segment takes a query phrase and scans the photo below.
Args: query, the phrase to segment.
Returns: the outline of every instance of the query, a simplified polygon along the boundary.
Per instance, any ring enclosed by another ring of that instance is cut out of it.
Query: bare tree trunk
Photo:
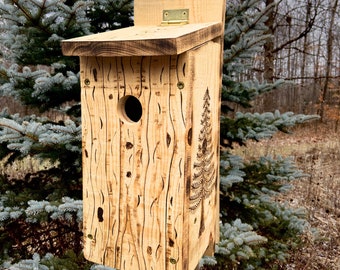
[[[301,86],[303,86],[304,82],[305,72],[306,61],[308,53],[308,35],[305,35],[303,39],[303,52],[302,57],[301,74],[301,78],[302,78],[301,82]],[[310,20],[311,12],[311,8],[312,4],[310,0],[309,0],[307,4],[306,15],[305,24],[305,28],[307,28]]]
[[[291,66],[291,44],[289,44],[288,47],[287,64],[287,75],[289,79],[292,75]],[[292,38],[291,37],[291,33],[292,27],[291,23],[292,21],[292,17],[287,15],[286,20],[288,24],[288,39]]]
[[[319,101],[320,97],[320,91],[321,79],[319,78],[320,74],[320,65],[319,67],[321,54],[322,42],[322,38],[323,36],[320,32],[318,39],[317,50],[315,54],[314,63],[314,72],[313,95],[313,101],[317,103]]]
[[[267,41],[264,46],[264,79],[268,82],[273,82],[274,76],[274,57],[273,53],[274,47],[274,42],[273,37],[269,37]],[[266,7],[273,6],[269,9],[268,14],[268,18],[266,22],[266,25],[268,28],[267,34],[273,35],[274,33],[274,25],[275,17],[274,10],[275,12],[274,5],[274,0],[266,0],[265,3]]]
[[[340,117],[340,109],[338,108],[337,112],[337,116],[335,126],[335,131],[337,134],[338,130],[339,123]],[[340,96],[340,81],[338,78],[337,83],[337,95]],[[337,61],[336,61],[339,65],[340,59],[340,47],[337,48],[339,48],[338,51]],[[338,65],[336,69],[337,71],[337,75],[340,79],[340,68]],[[338,107],[340,102],[338,99]]]
[[[332,65],[333,55],[333,42],[334,38],[333,31],[335,15],[337,11],[338,4],[338,0],[335,0],[329,4],[332,5],[330,9],[330,21],[328,30],[327,45],[327,52],[326,61],[327,61],[326,65],[325,80],[323,86],[321,99],[320,110],[320,119],[322,123],[324,121],[324,117],[325,103],[328,91],[328,87],[330,78]]]

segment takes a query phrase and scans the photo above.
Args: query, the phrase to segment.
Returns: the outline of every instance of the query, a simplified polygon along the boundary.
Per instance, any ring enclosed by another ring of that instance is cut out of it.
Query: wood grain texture
[[[192,68],[194,74],[192,86],[193,96],[192,102],[193,106],[192,115],[192,141],[190,155],[191,162],[190,163],[188,173],[190,173],[190,190],[187,201],[188,205],[189,213],[187,222],[189,227],[190,237],[188,246],[190,259],[188,269],[194,269],[199,260],[209,247],[213,250],[215,245],[219,239],[219,226],[217,226],[219,218],[219,136],[220,128],[219,124],[220,106],[220,82],[221,74],[220,59],[221,45],[218,41],[214,42],[212,41],[205,45],[187,53],[191,56]],[[213,254],[210,249],[209,255]],[[199,194],[199,200],[196,199]]]
[[[220,55],[220,43],[211,42],[187,53],[176,56],[139,57],[81,57],[83,147],[84,253],[89,260],[121,269],[193,269],[205,251],[208,243],[217,239],[216,220],[219,212],[217,199],[218,191],[219,100],[220,90],[218,78],[220,74],[219,53]],[[212,179],[209,184],[209,192],[203,195],[196,209],[191,209],[192,201],[195,194],[195,175],[200,174],[198,168],[198,157],[209,148],[209,157],[203,169],[210,168]],[[120,104],[121,100],[132,95],[141,102],[142,114],[140,120],[136,122],[130,121],[121,110],[128,109]]]
[[[225,0],[177,0],[141,0],[139,1],[135,1],[134,4],[135,9],[134,14],[135,25],[159,25],[162,20],[162,11],[170,9],[189,9],[189,24],[212,22],[222,22],[225,14],[224,11],[225,4]]]
[[[181,269],[177,266],[182,258],[182,245],[184,200],[184,163],[182,154],[184,147],[183,139],[187,128],[182,116],[187,109],[185,104],[188,97],[170,86],[170,70],[177,70],[176,64],[178,57],[166,57],[98,58],[82,58],[82,80],[89,79],[90,85],[83,84],[82,98],[83,110],[83,135],[84,147],[83,151],[84,173],[84,214],[85,254],[90,260],[122,269]],[[128,94],[138,98],[142,104],[143,114],[140,122],[132,123],[119,117],[119,100]],[[98,217],[98,208],[102,213],[101,218]],[[173,268],[166,268],[166,263]],[[167,109],[171,103],[171,110]]]
[[[221,36],[222,32],[222,23],[213,23],[191,24],[180,26],[137,26],[76,38],[63,41],[62,46],[63,54],[71,56],[101,56],[105,57],[122,56],[145,56],[176,55],[180,54],[215,38]]]

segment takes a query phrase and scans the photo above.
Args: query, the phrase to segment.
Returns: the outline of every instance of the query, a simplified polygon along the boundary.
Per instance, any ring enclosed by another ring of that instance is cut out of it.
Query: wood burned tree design
[[[210,99],[209,90],[208,87],[204,95],[203,111],[201,121],[201,129],[199,135],[198,142],[199,140],[198,150],[194,164],[194,172],[191,184],[190,205],[190,210],[195,211],[201,204],[201,221],[199,234],[200,236],[205,229],[204,220],[204,200],[209,197],[212,192],[215,185],[216,173],[214,159],[215,154],[213,149],[212,138],[212,125],[211,120]]]

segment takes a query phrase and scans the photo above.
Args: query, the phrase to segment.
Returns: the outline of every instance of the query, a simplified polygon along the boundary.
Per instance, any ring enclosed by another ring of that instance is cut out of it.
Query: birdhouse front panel
[[[218,182],[219,152],[220,64],[221,42],[210,41],[202,45],[179,55],[159,56],[110,57],[81,56],[83,152],[84,256],[91,261],[120,269],[194,269],[197,263],[206,250],[208,242],[213,247],[218,238]]]

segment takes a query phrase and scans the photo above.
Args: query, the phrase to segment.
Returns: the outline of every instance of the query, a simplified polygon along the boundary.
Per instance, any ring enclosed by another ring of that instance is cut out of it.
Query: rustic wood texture
[[[162,12],[163,10],[176,9],[189,9],[189,24],[212,22],[220,22],[224,21],[225,9],[225,0],[173,0],[140,0],[134,2],[135,11],[134,16],[135,25],[159,25],[162,20],[163,13]]]
[[[83,139],[84,211],[84,251],[86,258],[92,261],[121,269],[194,269],[207,247],[207,243],[218,239],[218,232],[215,225],[218,213],[219,108],[220,44],[212,41],[206,45],[177,56],[137,57],[117,57],[113,58],[91,57],[81,57]],[[142,115],[138,122],[130,121],[122,110],[127,109],[120,105],[120,100],[131,95],[139,99],[142,107]],[[208,184],[199,180],[205,170],[210,178]]]
[[[179,26],[138,26],[126,28],[67,40],[63,42],[62,50],[64,55],[87,56],[105,56],[109,57],[118,56],[145,56],[168,55],[175,55],[180,54],[202,44],[215,38],[221,36],[223,27],[221,23],[212,23],[190,24]]]
[[[192,56],[194,79],[192,83],[193,98],[192,96],[192,137],[190,155],[190,164],[189,169],[186,173],[190,176],[190,190],[186,208],[190,210],[186,215],[188,224],[188,232],[190,235],[188,246],[189,250],[189,265],[187,269],[194,269],[208,247],[211,249],[209,255],[213,255],[212,251],[219,238],[219,226],[217,226],[219,219],[219,136],[220,128],[219,124],[220,108],[220,81],[221,75],[220,60],[221,44],[213,41],[208,44],[188,53]]]

